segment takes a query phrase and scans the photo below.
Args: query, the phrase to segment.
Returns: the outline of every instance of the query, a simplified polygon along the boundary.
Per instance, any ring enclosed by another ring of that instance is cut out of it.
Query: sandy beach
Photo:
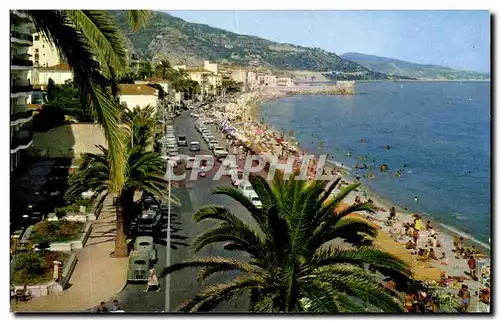
[[[378,246],[408,262],[412,268],[415,278],[431,284],[438,284],[443,274],[452,278],[447,287],[442,287],[450,293],[457,294],[462,284],[467,284],[473,295],[469,312],[479,311],[488,312],[490,307],[481,302],[478,306],[478,297],[474,295],[480,286],[479,282],[474,280],[468,275],[469,269],[467,259],[455,252],[454,240],[461,237],[460,245],[466,249],[470,247],[482,253],[473,256],[485,262],[483,271],[487,277],[483,281],[482,287],[489,282],[489,245],[475,243],[466,236],[460,236],[442,228],[438,223],[432,222],[433,229],[425,229],[426,218],[421,217],[423,224],[417,243],[416,249],[429,249],[433,247],[436,255],[439,259],[425,258],[416,254],[412,254],[405,246],[412,237],[405,235],[404,223],[413,224],[415,219],[414,214],[396,206],[396,220],[390,226],[387,222],[390,207],[395,205],[377,196],[361,185],[357,190],[346,197],[345,202],[349,204],[354,203],[357,197],[363,202],[371,199],[379,210],[373,215],[359,214],[374,224],[379,228],[379,236],[375,242]],[[262,102],[284,97],[286,93],[275,91],[260,91],[241,94],[234,102],[222,105],[215,106],[219,111],[215,112],[216,117],[227,120],[238,132],[239,138],[248,142],[249,147],[266,157],[275,156],[287,157],[290,151],[297,150],[299,155],[303,152],[292,138],[282,137],[282,134],[271,130],[269,126],[261,123],[259,116],[259,107]],[[345,171],[333,163],[329,164],[328,173],[336,173],[341,176],[346,185],[355,181],[346,175]],[[437,246],[433,240],[428,238],[434,233],[440,246]],[[313,169],[309,176],[314,177]],[[340,191],[336,189],[334,193]]]

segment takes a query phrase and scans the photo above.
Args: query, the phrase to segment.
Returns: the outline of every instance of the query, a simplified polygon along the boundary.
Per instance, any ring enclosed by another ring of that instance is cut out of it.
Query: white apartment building
[[[33,83],[39,85],[48,85],[49,79],[53,80],[55,84],[63,84],[67,81],[73,81],[73,73],[69,65],[65,63],[62,63],[54,66],[34,68],[33,73]]]
[[[33,143],[33,125],[32,121],[33,117],[32,111],[28,109],[27,100],[32,91],[33,86],[29,76],[34,63],[30,60],[29,49],[33,44],[33,39],[32,35],[35,30],[33,25],[28,15],[18,10],[10,10],[10,77],[10,163],[12,172],[18,166],[25,152]]]
[[[33,46],[29,48],[29,53],[33,62],[35,67],[47,67],[62,64],[58,51],[53,44],[46,39],[38,33],[33,33]]]

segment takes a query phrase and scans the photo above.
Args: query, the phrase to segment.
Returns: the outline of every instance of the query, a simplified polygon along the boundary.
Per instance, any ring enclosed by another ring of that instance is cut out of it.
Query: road
[[[212,180],[211,176],[216,171],[212,170],[205,178],[199,178],[193,181],[189,180],[190,172],[187,179],[179,183],[177,187],[173,187],[172,193],[180,199],[182,206],[178,211],[180,216],[174,220],[180,222],[172,227],[180,229],[175,234],[188,239],[177,241],[190,244],[199,233],[216,226],[216,222],[208,222],[196,223],[193,219],[193,213],[202,206],[210,204],[218,204],[226,206],[236,215],[247,223],[251,222],[250,215],[243,207],[228,197],[211,195],[209,190],[219,185],[231,185],[229,177],[224,176],[218,181]],[[151,291],[145,294],[141,291],[145,289],[145,284],[129,284],[116,298],[126,312],[161,312],[165,310],[165,277],[159,280],[162,285],[161,292]],[[184,300],[191,299],[200,289],[196,278],[197,270],[185,270],[171,274],[171,291],[170,295],[171,311],[175,310]],[[201,150],[198,154],[211,154],[206,144],[194,127],[193,120],[186,111],[175,119],[175,129],[176,135],[184,134],[189,141],[199,141]],[[240,259],[244,259],[240,254],[224,250],[222,245],[212,245],[200,251],[196,256],[230,256]],[[249,299],[245,296],[219,307],[216,311],[223,312],[242,312],[247,311]],[[158,273],[165,267],[166,259],[166,236],[155,241],[158,254],[158,260],[154,267]],[[178,246],[178,249],[173,249],[171,253],[172,257],[172,263],[176,263],[194,258],[188,246]],[[222,282],[227,280],[232,274],[215,277],[209,282]],[[191,154],[186,147],[179,147],[179,154]],[[222,138],[214,130],[217,139]],[[172,238],[172,242],[178,240]]]

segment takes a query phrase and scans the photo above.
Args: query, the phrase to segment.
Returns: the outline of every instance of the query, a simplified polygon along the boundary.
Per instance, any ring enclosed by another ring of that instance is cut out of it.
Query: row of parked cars
[[[157,252],[154,245],[154,237],[158,236],[162,230],[162,218],[166,216],[168,212],[168,206],[160,202],[152,195],[144,191],[140,203],[140,208],[138,217],[133,221],[132,225],[135,232],[136,238],[133,251],[130,253],[129,260],[128,274],[127,279],[132,282],[143,282],[148,280],[148,270],[151,263],[157,262]]]
[[[228,153],[219,143],[215,137],[211,132],[205,125],[207,121],[198,121],[200,122],[196,122],[195,126],[196,130],[200,133],[207,144],[209,149],[214,155],[217,160],[222,161],[228,154]]]

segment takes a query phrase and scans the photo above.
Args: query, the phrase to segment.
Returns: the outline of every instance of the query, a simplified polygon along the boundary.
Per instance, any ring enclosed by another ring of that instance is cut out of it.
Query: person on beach
[[[357,195],[355,198],[354,203],[356,204],[360,204],[361,202],[360,197]]]
[[[429,219],[426,223],[426,229],[429,230],[433,229],[433,226],[431,221]]]
[[[419,231],[421,230],[423,225],[422,221],[418,215],[414,220],[414,229]]]
[[[463,284],[461,289],[458,293],[458,295],[461,299],[461,303],[460,312],[467,312],[470,301],[470,299],[471,295],[467,285]]]
[[[419,231],[418,229],[414,228],[412,238],[413,236],[413,240],[415,244],[418,244],[418,240],[420,236]]]
[[[440,259],[441,261],[442,259],[441,264],[444,265],[448,265],[448,259],[446,257],[446,253],[444,252],[442,252],[442,255]]]
[[[468,266],[470,270],[470,276],[474,279],[476,279],[476,276],[475,271],[477,262],[476,261],[473,256],[470,256],[468,260]]]
[[[435,253],[434,248],[430,248],[429,256],[430,258],[435,260],[439,260],[440,258],[439,259]]]
[[[392,222],[396,221],[396,213],[395,208],[394,206],[390,208],[388,222],[390,223],[394,223]]]

